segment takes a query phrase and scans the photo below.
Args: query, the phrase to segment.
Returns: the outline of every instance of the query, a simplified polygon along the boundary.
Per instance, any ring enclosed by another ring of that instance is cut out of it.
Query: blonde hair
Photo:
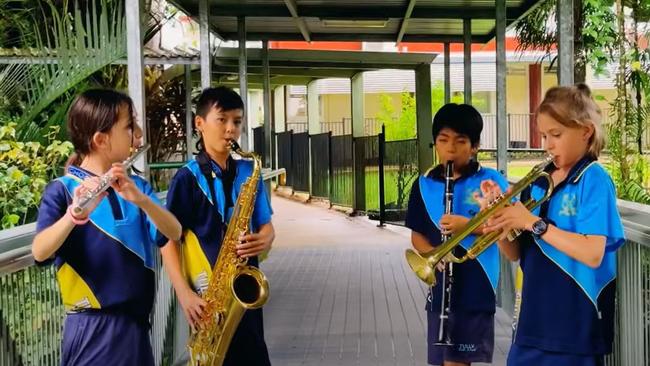
[[[602,114],[600,109],[595,102],[591,95],[591,89],[585,84],[579,83],[572,86],[559,86],[549,89],[546,93],[544,99],[537,110],[537,115],[542,114],[546,114],[565,126],[571,128],[577,128],[590,125],[594,126],[593,133],[588,142],[588,149],[587,153],[590,157],[597,158],[604,147],[604,139],[601,126]]]

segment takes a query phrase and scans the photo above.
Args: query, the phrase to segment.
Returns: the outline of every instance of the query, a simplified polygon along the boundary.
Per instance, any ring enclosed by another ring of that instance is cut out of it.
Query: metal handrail
[[[18,286],[20,291],[26,290],[25,299],[46,296],[55,307],[47,309],[41,303],[35,313],[28,313],[36,317],[46,317],[45,326],[36,326],[20,327],[12,333],[9,325],[5,324],[2,309],[8,313],[15,313],[19,308],[18,299],[0,291],[0,304],[5,303],[13,304],[8,309],[0,308],[0,326],[0,366],[13,365],[17,362],[26,365],[58,365],[58,353],[61,331],[61,323],[64,313],[54,282],[55,271],[51,266],[45,267],[36,266],[31,251],[31,246],[36,230],[36,223],[24,225],[0,231],[0,284]],[[156,365],[163,365],[165,355],[174,359],[179,357],[180,351],[174,350],[174,355],[165,354],[169,350],[168,343],[177,341],[179,330],[175,328],[173,334],[168,336],[168,326],[179,327],[171,321],[178,316],[174,309],[175,295],[170,281],[164,272],[160,258],[158,256],[155,269],[156,275],[156,293],[151,318],[152,345]],[[286,174],[284,169],[273,170],[263,169],[263,180],[269,180],[275,178],[282,179]],[[28,337],[35,337],[41,342],[47,343],[50,352],[35,349],[33,344],[26,343]],[[18,344],[28,348],[31,353],[24,360],[18,352]],[[157,197],[164,202],[167,192],[159,192]],[[21,320],[13,318],[14,325]]]
[[[642,291],[650,293],[650,284],[644,277],[649,270],[647,262],[650,256],[650,206],[618,199],[617,204],[629,243],[620,250],[619,262],[617,335],[614,354],[607,357],[607,366],[643,364],[646,360],[640,350],[650,350],[650,335],[647,330],[650,304],[639,295]],[[9,283],[14,283],[10,278],[23,278],[23,273],[27,282],[17,282],[18,286],[32,286],[29,278],[45,278],[54,283],[54,269],[40,269],[35,263],[30,250],[36,227],[33,223],[10,229],[0,231],[0,280],[9,278]],[[159,262],[156,267],[157,279],[156,299],[152,316],[152,340],[156,364],[161,365],[165,349],[169,349],[168,343],[175,338],[174,344],[179,343],[180,347],[174,348],[174,355],[167,355],[172,361],[177,360],[184,350],[180,334],[184,323],[170,320],[183,316],[174,309],[175,299],[172,287]],[[0,349],[10,353],[0,355],[0,365],[11,364],[20,356],[16,352],[21,347],[31,347],[20,337],[29,337],[8,334],[8,325],[0,321],[0,338],[8,337],[10,347]],[[500,292],[500,302],[504,309],[512,307],[513,281],[506,281],[507,271],[502,271],[502,288]],[[55,321],[50,319],[48,334],[55,339],[48,340],[50,349],[57,344],[60,333],[60,319]],[[273,171],[265,170],[264,179],[280,178],[286,174],[283,168]],[[37,362],[45,364],[58,364],[52,355],[40,354]],[[62,306],[44,310],[54,313],[60,312],[63,318]],[[16,303],[6,310],[5,315],[21,307]],[[169,325],[174,329],[172,338],[166,337]],[[35,364],[26,359],[21,359],[22,364]],[[28,328],[28,332],[35,333],[40,331]],[[49,356],[46,363],[42,361],[44,356]],[[0,293],[0,301],[7,295]],[[40,291],[44,291],[42,287],[35,287]],[[158,196],[164,199],[164,192]]]

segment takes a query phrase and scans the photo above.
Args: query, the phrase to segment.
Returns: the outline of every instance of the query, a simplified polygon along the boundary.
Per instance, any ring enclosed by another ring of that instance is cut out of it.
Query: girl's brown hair
[[[69,137],[75,149],[75,153],[70,158],[67,165],[73,164],[79,165],[83,157],[91,152],[91,145],[94,134],[98,132],[107,133],[118,121],[120,108],[126,106],[132,119],[131,123],[135,123],[133,103],[129,96],[118,91],[106,89],[90,89],[77,96],[73,102],[68,112],[67,121],[67,129]]]
[[[585,84],[579,83],[572,86],[557,86],[550,89],[546,92],[544,99],[538,108],[537,115],[542,114],[546,114],[565,126],[571,128],[579,128],[591,124],[593,127],[593,133],[588,142],[588,149],[587,154],[593,158],[597,158],[604,146],[604,140],[601,127],[602,114],[600,109],[595,102],[591,95],[591,89]]]

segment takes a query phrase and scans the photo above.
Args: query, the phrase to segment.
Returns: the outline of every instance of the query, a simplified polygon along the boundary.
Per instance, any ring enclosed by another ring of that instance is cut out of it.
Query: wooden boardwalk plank
[[[363,218],[351,218],[330,210],[274,197],[276,241],[268,259],[261,265],[271,284],[271,297],[265,308],[265,336],[273,364],[283,366],[313,365],[318,366],[371,365],[426,365],[426,329],[425,296],[427,289],[410,270],[405,262],[403,252],[409,245],[409,236],[396,229],[379,229]],[[499,309],[495,317],[495,351],[492,365],[504,365],[511,338],[510,319]]]

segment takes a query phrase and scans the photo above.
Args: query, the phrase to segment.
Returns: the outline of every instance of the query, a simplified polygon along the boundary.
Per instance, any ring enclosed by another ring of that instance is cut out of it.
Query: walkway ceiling
[[[209,0],[211,30],[224,40],[237,40],[237,17],[246,17],[247,40],[292,41],[351,41],[404,42],[463,42],[463,19],[471,19],[472,43],[486,43],[495,37],[495,20],[496,12],[494,0]],[[521,17],[542,0],[506,0],[508,26]],[[198,20],[199,0],[170,0],[174,4]]]
[[[408,69],[413,70],[420,65],[432,63],[437,54],[413,53],[334,51],[291,50],[269,49],[269,60],[271,80],[272,85],[303,85],[315,79],[324,78],[350,78],[358,72],[386,69]],[[215,53],[213,70],[215,79],[222,83],[237,83],[239,49],[231,48],[221,48]],[[247,49],[248,70],[248,82],[250,87],[262,86],[262,49]]]

